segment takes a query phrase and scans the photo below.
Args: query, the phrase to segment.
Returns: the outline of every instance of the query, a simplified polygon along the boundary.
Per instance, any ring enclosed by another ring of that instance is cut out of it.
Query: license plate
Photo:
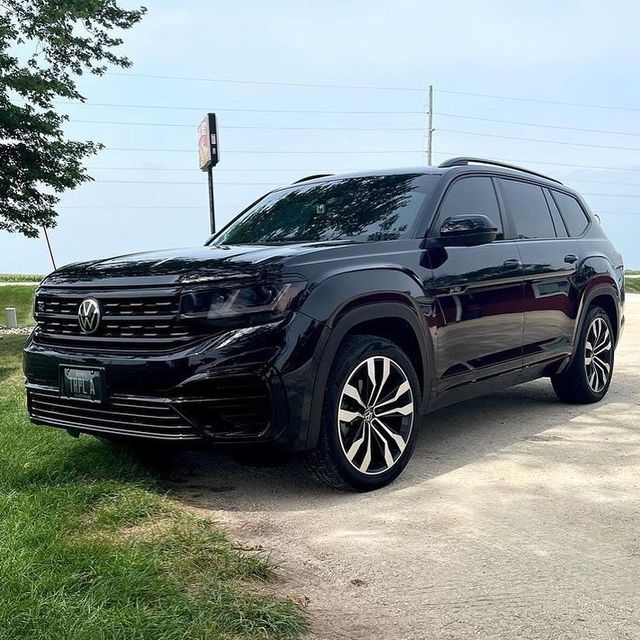
[[[96,368],[74,368],[61,366],[60,371],[60,397],[77,399],[99,403],[104,402],[106,398],[106,390],[104,369]]]

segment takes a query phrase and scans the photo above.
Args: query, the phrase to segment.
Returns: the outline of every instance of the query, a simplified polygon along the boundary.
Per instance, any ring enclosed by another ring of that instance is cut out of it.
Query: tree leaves
[[[0,0],[0,230],[20,233],[29,237],[37,237],[39,228],[55,226],[58,195],[91,179],[83,165],[84,159],[103,147],[95,142],[66,140],[62,127],[68,118],[54,110],[53,101],[58,98],[85,100],[76,87],[75,78],[86,72],[101,76],[109,65],[128,68],[132,62],[113,51],[123,42],[116,32],[128,29],[141,20],[147,9],[131,10],[120,9],[116,0]]]

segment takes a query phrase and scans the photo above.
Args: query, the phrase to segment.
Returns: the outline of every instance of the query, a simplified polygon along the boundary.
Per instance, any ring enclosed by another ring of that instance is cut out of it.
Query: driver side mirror
[[[462,246],[475,246],[492,243],[497,237],[497,229],[492,221],[486,215],[472,214],[458,215],[449,217],[444,220],[439,231],[441,246],[445,247]]]

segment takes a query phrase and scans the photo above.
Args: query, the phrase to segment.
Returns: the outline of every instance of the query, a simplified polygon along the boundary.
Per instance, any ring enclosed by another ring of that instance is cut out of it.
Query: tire
[[[600,306],[592,306],[587,311],[580,335],[576,343],[574,355],[571,363],[562,373],[550,376],[555,393],[559,399],[565,402],[575,404],[585,404],[598,402],[606,395],[611,382],[614,365],[614,354],[613,329],[608,315]]]
[[[412,363],[402,350],[392,342],[375,335],[348,336],[340,346],[333,362],[324,398],[320,437],[316,449],[307,455],[306,464],[308,471],[314,478],[335,489],[357,491],[368,491],[382,487],[393,481],[405,468],[414,450],[420,421],[420,386]]]

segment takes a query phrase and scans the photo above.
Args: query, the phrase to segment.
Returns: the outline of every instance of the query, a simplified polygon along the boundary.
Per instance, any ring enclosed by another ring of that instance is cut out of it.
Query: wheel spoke
[[[367,446],[366,452],[362,462],[359,468],[361,472],[365,473],[368,471],[372,456],[371,455],[371,429],[365,429],[366,434]]]
[[[383,369],[382,378],[378,387],[374,395],[372,390],[372,397],[369,404],[374,405],[377,403],[386,382],[389,376],[390,372],[390,360],[387,358],[383,358]]]
[[[598,348],[609,340],[609,332],[607,327],[605,326],[600,335],[594,346],[595,349],[599,349]]]
[[[598,367],[596,363],[594,363],[595,381],[594,391],[599,392],[604,385],[604,373],[602,369]]]
[[[377,385],[375,367],[375,358],[370,358],[367,362],[367,371],[371,384],[371,390],[369,400],[369,402],[376,389]]]
[[[348,396],[354,400],[364,408],[365,404],[362,399],[360,393],[357,388],[347,383],[344,388],[344,395]]]
[[[602,327],[600,318],[599,318],[595,320],[594,325],[594,330],[595,334],[593,343],[597,344],[599,342],[601,333],[602,331]]]
[[[598,356],[594,356],[594,361],[595,365],[600,367],[604,369],[607,375],[609,374],[610,370],[610,365]]]
[[[354,441],[349,449],[346,454],[348,459],[352,461],[360,448],[366,437],[367,431],[366,427],[363,427],[361,436]]]
[[[396,407],[380,413],[378,413],[376,417],[382,417],[396,414],[406,416],[413,413],[413,402],[410,403],[401,407]]]
[[[383,402],[376,405],[375,408],[378,409],[385,406],[393,403],[397,401],[402,395],[410,390],[410,385],[408,381],[404,381],[398,388],[395,393],[393,397]]]
[[[606,343],[594,350],[593,354],[596,356],[604,352],[604,351],[608,351],[611,349],[612,345],[611,341],[607,339]]]
[[[387,465],[387,467],[391,467],[394,463],[394,459],[392,455],[390,450],[389,443],[383,434],[372,424],[372,429],[382,443],[384,451],[383,455],[384,455],[385,462]]]
[[[594,366],[593,368],[589,378],[589,383],[592,389],[595,389],[594,385],[596,380],[597,374]]]
[[[403,452],[406,446],[406,443],[402,436],[394,432],[386,426],[387,425],[378,418],[374,418],[374,422],[395,442],[401,454]]]
[[[363,414],[359,412],[356,412],[343,409],[340,409],[339,413],[339,417],[340,421],[349,423],[358,418],[363,418]]]

